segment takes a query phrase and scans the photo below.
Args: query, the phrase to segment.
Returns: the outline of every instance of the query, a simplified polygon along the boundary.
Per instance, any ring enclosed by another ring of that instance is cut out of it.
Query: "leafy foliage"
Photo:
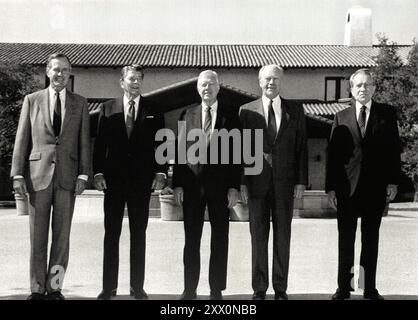
[[[0,62],[0,171],[0,176],[3,178],[9,175],[14,142],[20,111],[24,96],[39,89],[41,84],[35,78],[36,68],[30,65],[21,64],[17,61],[9,61],[7,62]]]
[[[406,174],[414,183],[416,190],[418,190],[418,43],[414,38],[412,47],[405,64],[397,53],[396,43],[390,41],[384,36],[378,35],[380,46],[379,54],[376,58],[377,65],[373,70],[376,77],[376,92],[375,97],[377,101],[387,103],[397,107],[398,113],[400,134],[403,146],[402,163],[403,170]]]

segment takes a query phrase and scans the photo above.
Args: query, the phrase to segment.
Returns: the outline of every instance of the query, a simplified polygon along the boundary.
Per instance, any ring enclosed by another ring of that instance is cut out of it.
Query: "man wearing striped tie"
[[[351,107],[337,113],[335,118],[328,149],[326,188],[331,204],[337,208],[338,231],[339,235],[338,244],[339,255],[338,264],[338,288],[332,299],[341,300],[350,298],[350,291],[354,290],[353,278],[354,274],[354,249],[357,218],[361,216],[361,240],[362,244],[360,260],[359,277],[359,287],[364,288],[364,298],[368,299],[379,300],[383,299],[376,288],[376,272],[378,252],[379,230],[383,212],[387,203],[396,197],[400,174],[400,143],[397,124],[396,110],[391,106],[378,103],[372,100],[375,89],[372,73],[367,69],[359,69],[350,78],[351,91],[353,98]]]
[[[199,143],[203,151],[199,158],[204,160],[195,162],[188,158],[186,163],[180,165],[179,160],[174,167],[173,178],[174,197],[177,203],[183,206],[185,238],[184,257],[184,291],[181,297],[182,301],[195,299],[200,273],[200,244],[204,220],[205,207],[208,207],[209,218],[211,226],[211,250],[209,268],[210,300],[222,300],[222,290],[226,289],[229,225],[229,210],[238,202],[241,166],[232,163],[233,154],[233,146],[229,141],[229,161],[225,164],[222,144],[216,137],[218,132],[224,128],[228,133],[235,129],[238,133],[239,121],[237,110],[226,105],[217,99],[220,88],[217,72],[207,70],[200,73],[197,83],[197,88],[202,102],[186,110],[179,119],[185,123],[186,131],[183,136],[179,133],[179,143],[183,142],[182,138],[191,135],[191,131],[201,133],[197,142],[187,139],[186,144],[187,151]],[[214,164],[212,155],[213,151],[216,159]],[[214,143],[216,138],[218,143]]]
[[[90,123],[87,100],[83,97],[70,91],[67,87],[71,74],[71,64],[69,59],[64,53],[53,53],[47,59],[46,73],[50,83],[46,89],[30,94],[25,97],[21,111],[14,149],[11,173],[14,191],[23,196],[29,196],[30,214],[29,220],[30,228],[30,280],[31,294],[27,300],[64,300],[61,290],[69,259],[70,231],[76,196],[81,194],[86,187],[90,168]],[[50,226],[52,230],[51,245],[48,255],[48,237]]]
[[[159,144],[155,140],[155,133],[164,127],[164,116],[158,112],[155,104],[141,95],[141,90],[144,76],[143,69],[138,65],[129,65],[122,68],[120,83],[124,95],[108,101],[102,105],[99,120],[98,131],[94,147],[93,163],[94,179],[94,184],[97,189],[104,192],[104,228],[105,226],[103,269],[103,291],[99,294],[98,299],[103,300],[109,300],[117,294],[118,280],[119,254],[119,240],[121,233],[125,204],[128,210],[130,237],[130,295],[137,299],[147,299],[148,295],[144,290],[146,234],[149,212],[149,203],[152,189],[158,190],[164,188],[166,166],[157,164],[155,157],[155,150]]]

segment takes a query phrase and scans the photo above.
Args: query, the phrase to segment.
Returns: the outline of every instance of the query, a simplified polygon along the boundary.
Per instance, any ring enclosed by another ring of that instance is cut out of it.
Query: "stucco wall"
[[[315,99],[324,100],[325,84],[325,77],[348,77],[355,69],[340,69],[336,68],[324,69],[308,69],[292,69],[286,70],[281,85],[281,95],[287,98],[294,99]],[[74,81],[74,91],[88,98],[111,98],[121,94],[121,90],[119,84],[120,68],[83,68],[73,67]],[[197,76],[202,69],[182,68],[168,69],[170,68],[149,68],[145,70],[145,79],[143,85],[143,93],[145,93],[192,78]],[[215,69],[218,73],[221,82],[253,94],[260,95],[260,89],[258,83],[258,71],[255,69]],[[44,78],[41,73],[40,79]],[[40,72],[44,72],[42,68]]]

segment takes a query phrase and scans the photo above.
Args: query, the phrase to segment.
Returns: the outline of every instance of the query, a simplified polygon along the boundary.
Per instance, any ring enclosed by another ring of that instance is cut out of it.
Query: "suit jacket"
[[[164,128],[164,118],[162,114],[156,112],[155,107],[150,101],[141,96],[138,108],[137,117],[129,139],[127,134],[126,127],[123,104],[123,97],[115,98],[102,104],[99,119],[98,131],[95,142],[93,160],[93,168],[94,174],[100,173],[104,174],[108,189],[119,188],[127,181],[130,181],[131,185],[145,191],[150,191],[152,183],[156,172],[166,172],[166,165],[158,165],[155,159],[155,150],[158,146],[160,142],[155,142],[155,135],[158,130]]]
[[[76,181],[78,175],[90,175],[90,122],[87,102],[85,98],[67,90],[65,106],[66,111],[60,136],[56,138],[53,129],[49,109],[49,97],[48,88],[26,96],[23,103],[15,141],[12,163],[11,176],[21,175],[25,177],[25,181],[30,192],[46,189],[51,182],[55,170],[58,183],[63,189],[74,190]]]
[[[178,187],[182,187],[186,190],[197,190],[204,188],[207,194],[224,196],[229,188],[235,188],[239,191],[241,168],[241,164],[233,164],[233,145],[232,138],[229,142],[229,161],[223,165],[221,162],[222,156],[221,143],[219,138],[217,164],[201,164],[203,163],[191,164],[188,158],[186,164],[179,164],[177,160],[173,173],[173,188]],[[214,129],[220,130],[225,129],[229,132],[233,129],[241,129],[237,112],[218,102],[217,116]],[[190,131],[194,129],[202,130],[202,105],[200,104],[185,110],[179,119],[186,122],[186,128],[185,132],[179,132],[179,139],[185,139]],[[186,151],[194,144],[197,140],[190,141],[186,141]],[[215,146],[213,134],[208,149]],[[241,140],[235,142],[241,144]]]
[[[362,139],[356,116],[355,101],[353,100],[350,107],[337,113],[333,125],[328,150],[327,172],[326,179],[326,191],[334,190],[339,195],[352,196],[358,186],[361,175],[362,186],[371,192],[386,195],[386,188],[388,184],[398,184],[400,177],[400,143],[397,122],[396,110],[392,107],[372,101],[365,137]]]
[[[244,148],[250,148],[253,156],[255,152],[255,143],[261,143],[255,140],[254,129],[263,129],[263,168],[260,174],[243,176],[242,184],[247,185],[250,197],[255,198],[264,198],[269,190],[271,178],[273,181],[275,198],[286,199],[293,197],[294,187],[297,184],[308,185],[308,158],[307,145],[306,122],[303,107],[299,104],[281,98],[281,104],[282,114],[280,127],[273,145],[269,145],[267,134],[267,126],[263,109],[262,98],[241,106],[240,117],[243,130],[248,129],[252,129],[252,134],[251,145],[247,144]]]

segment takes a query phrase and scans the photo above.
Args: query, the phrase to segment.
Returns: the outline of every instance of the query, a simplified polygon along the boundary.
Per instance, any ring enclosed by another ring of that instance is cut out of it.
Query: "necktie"
[[[207,143],[209,140],[212,126],[212,122],[211,109],[212,108],[208,107],[206,109],[206,115],[204,124],[203,128],[206,139],[207,137]]]
[[[358,122],[362,137],[364,138],[366,131],[366,107],[364,106],[362,106],[360,110],[359,119],[358,117]]]
[[[267,129],[269,144],[272,145],[274,144],[275,138],[277,133],[277,129],[275,115],[273,108],[273,100],[270,100],[269,106],[268,109],[268,131]]]
[[[129,106],[128,111],[126,119],[126,124],[127,134],[129,138],[134,126],[135,116],[135,101],[133,100],[131,100],[128,102]]]
[[[54,93],[56,97],[56,101],[54,109],[53,120],[53,128],[55,136],[59,136],[61,129],[61,102],[59,92]]]

